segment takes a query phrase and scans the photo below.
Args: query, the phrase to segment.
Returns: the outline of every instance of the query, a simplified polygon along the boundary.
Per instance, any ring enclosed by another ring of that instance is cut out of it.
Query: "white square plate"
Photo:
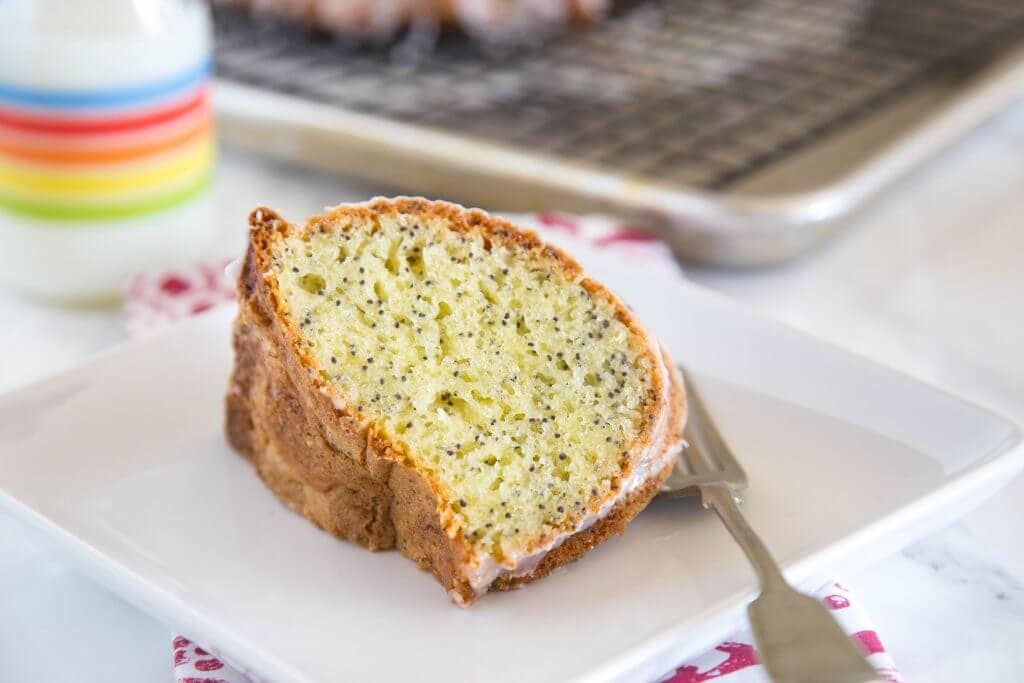
[[[558,681],[563,680],[653,679],[729,632],[755,589],[754,576],[721,524],[694,501],[655,501],[620,538],[609,541],[578,562],[516,592],[491,594],[469,609],[456,608],[431,577],[394,552],[374,554],[326,535],[278,503],[222,438],[223,396],[231,359],[228,338],[231,311],[218,311],[180,326],[161,336],[121,347],[75,370],[0,398],[0,502],[53,536],[90,572],[111,589],[268,680]],[[602,252],[577,249],[577,256],[631,305],[668,347],[702,382],[711,408],[750,476],[744,509],[794,581],[808,583],[879,557],[961,515],[1003,485],[1024,466],[1019,429],[1003,418],[754,314],[712,293],[622,263]]]

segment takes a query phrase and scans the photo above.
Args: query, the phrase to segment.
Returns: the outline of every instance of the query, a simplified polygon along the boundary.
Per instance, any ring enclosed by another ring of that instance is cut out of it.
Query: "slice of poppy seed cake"
[[[250,244],[239,279],[240,309],[234,330],[235,365],[227,400],[227,429],[231,444],[253,462],[264,481],[288,505],[331,533],[377,550],[394,547],[432,573],[457,603],[469,603],[489,589],[506,589],[542,576],[622,529],[656,494],[679,447],[686,406],[679,377],[664,352],[617,297],[589,278],[570,257],[502,219],[447,203],[401,198],[338,207],[298,228],[266,208],[252,212]]]

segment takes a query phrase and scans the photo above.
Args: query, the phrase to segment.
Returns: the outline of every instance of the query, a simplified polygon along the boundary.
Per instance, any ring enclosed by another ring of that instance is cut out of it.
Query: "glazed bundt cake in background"
[[[528,42],[540,35],[548,34],[571,23],[593,21],[602,18],[609,9],[610,0],[214,0],[218,4],[245,8],[258,15],[277,17],[347,36],[386,40],[405,27],[426,23],[436,25],[445,24],[459,27],[469,35],[485,43]]]
[[[400,198],[339,207],[297,229],[266,208],[251,215],[251,241],[239,281],[241,305],[235,329],[236,362],[227,401],[229,439],[253,463],[269,487],[289,505],[331,533],[378,550],[394,547],[434,574],[456,602],[469,603],[490,588],[503,589],[536,578],[573,559],[628,523],[656,494],[678,450],[686,410],[680,380],[664,352],[615,296],[593,281],[567,255],[505,221],[447,203]]]

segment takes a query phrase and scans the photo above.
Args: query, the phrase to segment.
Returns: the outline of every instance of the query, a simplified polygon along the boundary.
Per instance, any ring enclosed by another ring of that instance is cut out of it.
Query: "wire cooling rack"
[[[811,247],[877,194],[1024,94],[1024,2],[1013,0],[620,0],[606,21],[549,35],[529,46],[497,51],[452,32],[411,28],[388,44],[368,45],[225,7],[246,0],[215,0],[218,88],[215,98],[223,139],[262,153],[370,179],[394,191],[435,196],[507,211],[565,210],[613,212],[661,235],[682,258],[718,264],[745,265],[779,262]]]
[[[218,72],[223,78],[359,112],[420,124],[598,167],[613,166],[618,172],[719,191],[912,89],[917,81],[938,71],[976,67],[1003,46],[1024,36],[1024,3],[1019,0],[932,0],[925,2],[842,0],[650,0],[620,5],[609,20],[583,30],[571,30],[539,46],[495,52],[455,36],[442,36],[425,50],[409,50],[415,35],[385,47],[360,45],[220,7],[215,10]]]

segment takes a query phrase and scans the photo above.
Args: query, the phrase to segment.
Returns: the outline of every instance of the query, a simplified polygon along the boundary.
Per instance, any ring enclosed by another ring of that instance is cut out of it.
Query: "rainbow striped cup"
[[[204,2],[184,0],[77,0],[73,3],[54,3],[43,0],[8,0],[0,4],[0,23],[9,39],[0,44],[0,279],[28,292],[72,300],[103,299],[117,293],[126,278],[137,271],[193,260],[209,247],[215,235],[208,198],[215,153],[210,103],[211,47],[210,22]]]

